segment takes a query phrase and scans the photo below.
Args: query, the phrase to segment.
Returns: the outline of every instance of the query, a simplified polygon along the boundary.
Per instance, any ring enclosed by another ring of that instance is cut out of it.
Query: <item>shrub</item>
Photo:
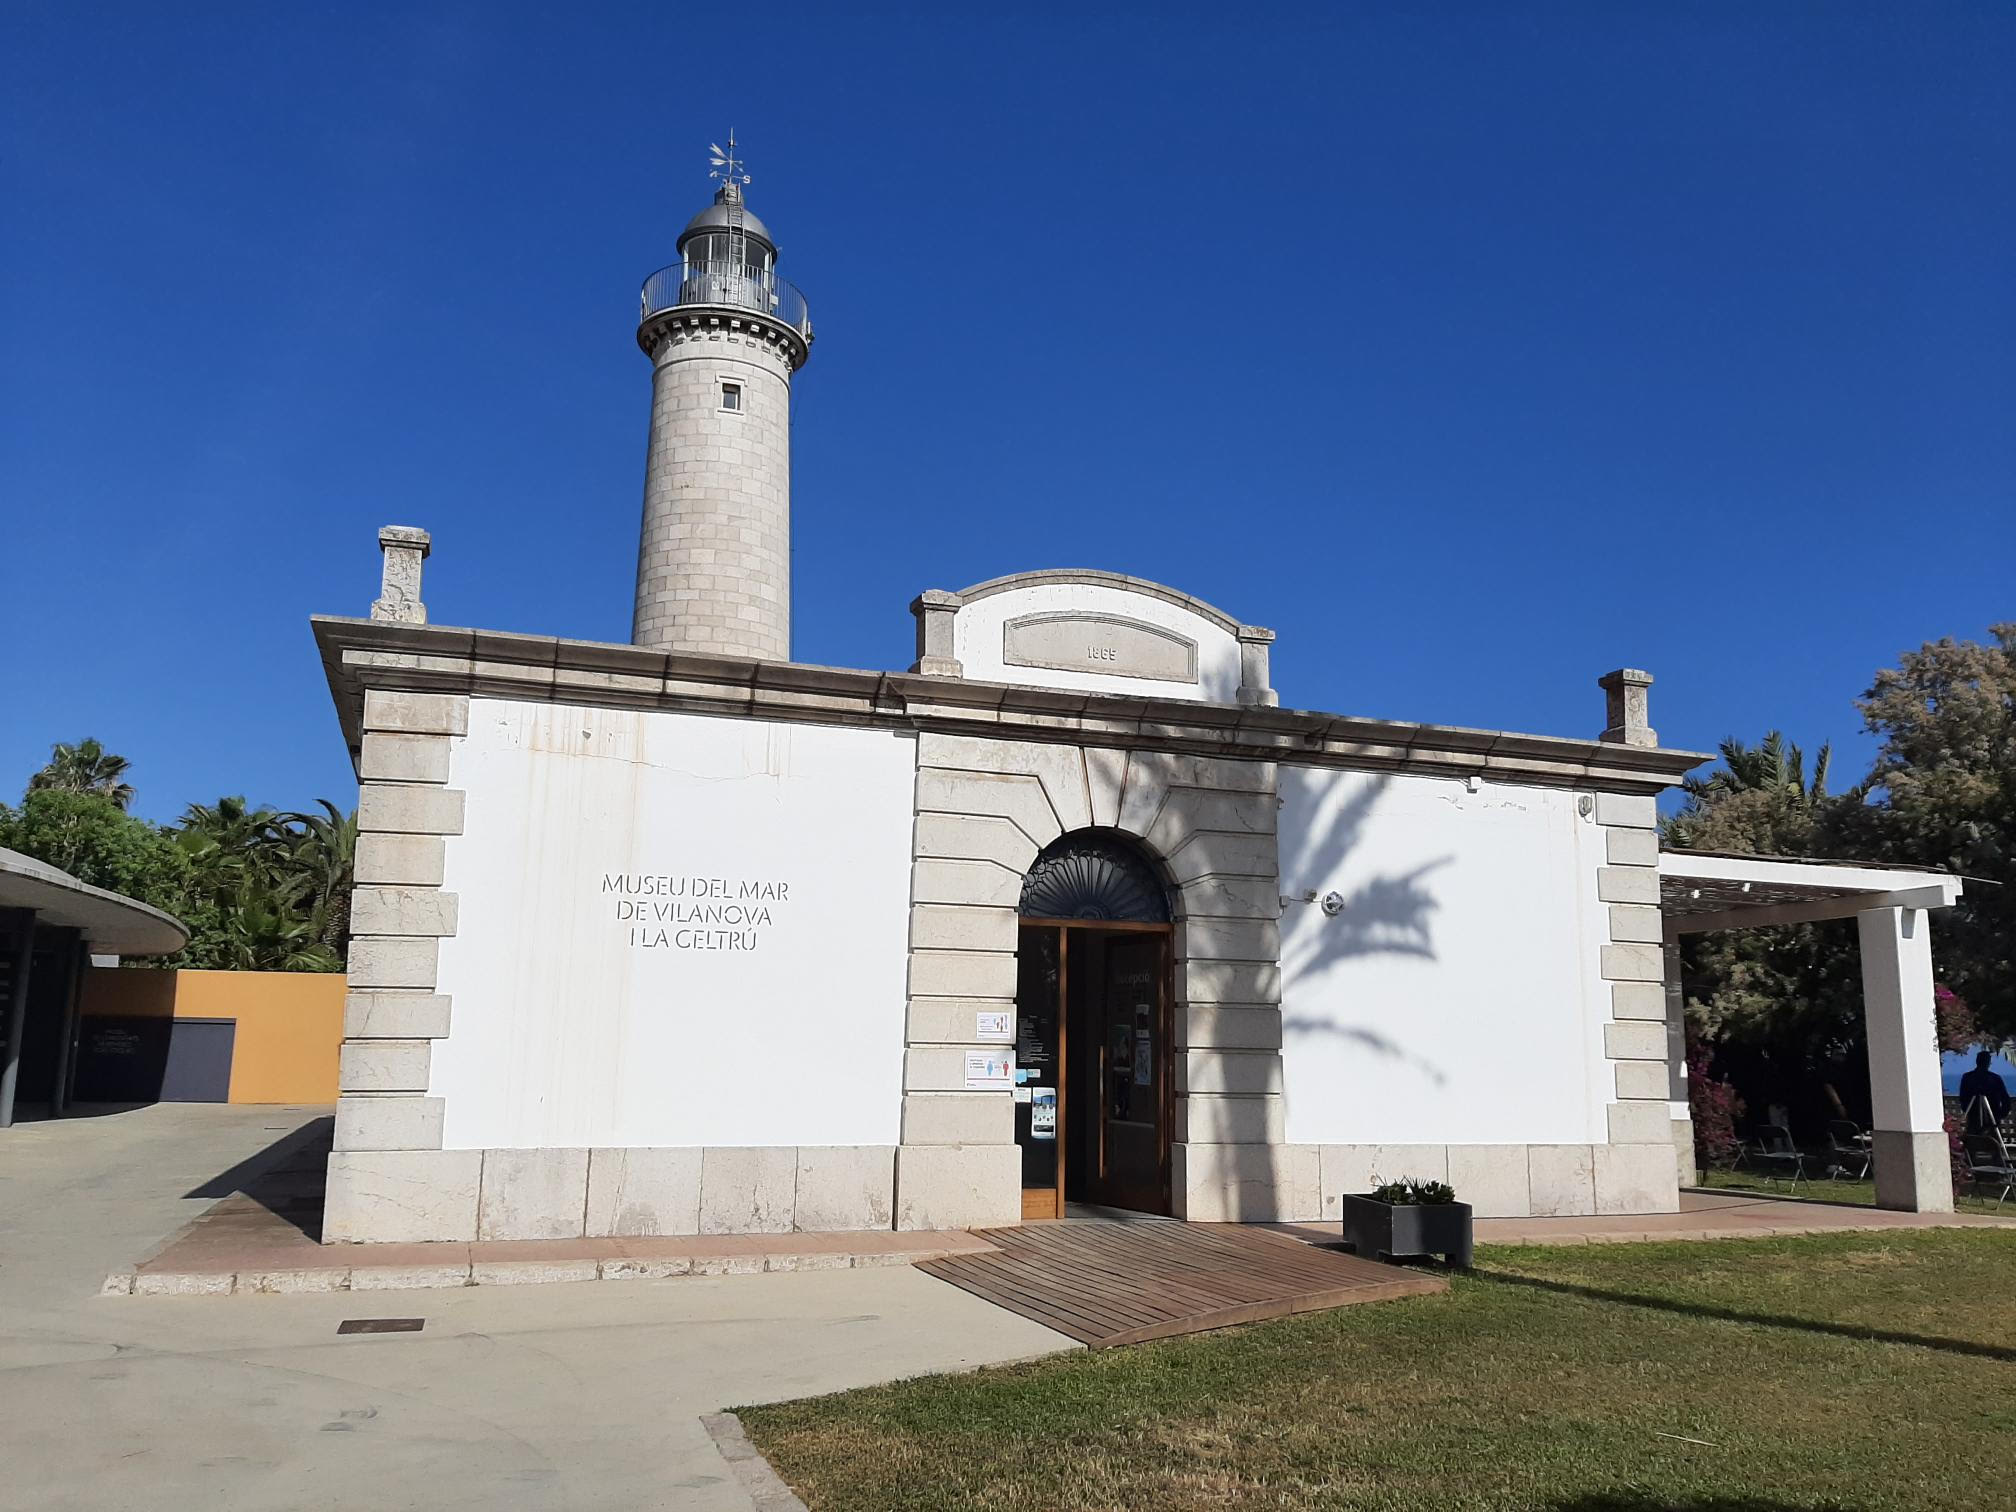
[[[1981,1030],[1974,1011],[1966,1001],[1943,984],[1935,984],[1934,993],[1935,1022],[1939,1048],[1947,1053],[1972,1050],[1981,1036]]]
[[[1959,1116],[1949,1113],[1944,1120],[1944,1128],[1948,1141],[1951,1176],[1956,1194],[1966,1191],[1970,1182],[1970,1164],[1964,1140],[1964,1124]]]
[[[1446,1183],[1432,1180],[1406,1179],[1377,1185],[1371,1195],[1374,1200],[1397,1206],[1408,1205],[1444,1205],[1456,1202],[1455,1190]]]
[[[1742,1147],[1736,1131],[1736,1121],[1745,1111],[1745,1104],[1730,1083],[1711,1076],[1712,1056],[1707,1045],[1690,1035],[1688,1050],[1688,1095],[1697,1160],[1705,1169],[1730,1164]]]

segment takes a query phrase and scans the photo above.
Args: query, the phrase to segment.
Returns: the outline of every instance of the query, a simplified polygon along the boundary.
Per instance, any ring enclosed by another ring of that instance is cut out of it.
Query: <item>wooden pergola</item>
[[[1934,980],[1928,912],[1951,905],[1962,895],[1962,879],[1945,873],[1860,863],[1669,850],[1660,855],[1661,901],[1667,950],[1669,1059],[1680,1117],[1686,1116],[1677,941],[1686,934],[1853,917],[1858,925],[1873,1112],[1872,1147],[1877,1205],[1909,1211],[1951,1212],[1954,1204],[1934,1010]]]

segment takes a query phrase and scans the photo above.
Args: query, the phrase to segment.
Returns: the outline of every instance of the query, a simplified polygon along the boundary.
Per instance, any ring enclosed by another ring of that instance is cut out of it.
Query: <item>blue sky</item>
[[[1171,582],[1274,629],[1283,702],[1356,714],[1590,736],[1603,722],[1597,674],[1622,663],[1654,671],[1653,719],[1668,744],[1698,747],[1779,726],[1809,746],[1834,739],[1851,777],[1871,754],[1851,700],[1902,649],[2016,615],[2016,10],[2001,5],[1469,5],[756,8],[462,5],[20,5],[0,17],[0,503],[7,567],[0,793],[10,797],[55,741],[93,734],[133,759],[141,813],[161,819],[229,791],[288,808],[355,794],[306,619],[364,611],[375,591],[380,523],[432,529],[427,598],[437,623],[627,639],[650,376],[632,341],[637,287],[707,197],[705,143],[735,126],[756,179],[749,192],[811,303],[820,341],[795,393],[795,656],[874,668],[908,664],[913,594],[1037,566],[1097,565]]]

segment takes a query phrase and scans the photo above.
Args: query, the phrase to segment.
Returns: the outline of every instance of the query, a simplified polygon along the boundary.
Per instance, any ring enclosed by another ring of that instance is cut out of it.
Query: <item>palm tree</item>
[[[355,817],[320,799],[320,813],[297,813],[252,806],[242,797],[226,796],[209,805],[189,806],[174,839],[189,861],[189,915],[201,939],[190,947],[190,962],[243,970],[340,970],[348,925],[349,899],[357,833]]]
[[[1718,748],[1723,766],[1705,778],[1688,777],[1682,784],[1686,794],[1702,803],[1744,792],[1771,791],[1810,806],[1826,798],[1832,743],[1822,745],[1817,754],[1810,784],[1806,778],[1804,753],[1798,745],[1785,741],[1782,732],[1773,730],[1755,747],[1733,737],[1722,740]]]
[[[289,813],[282,819],[296,837],[291,841],[290,864],[295,871],[310,878],[313,884],[308,896],[311,915],[319,924],[317,938],[333,951],[340,951],[348,932],[349,905],[358,830],[355,811],[346,815],[326,799],[320,799],[321,814]]]
[[[318,937],[323,920],[307,905],[313,884],[309,876],[297,874],[277,879],[247,880],[223,908],[223,950],[231,970],[328,971],[341,970],[341,957]]]
[[[181,826],[183,831],[201,834],[228,848],[249,848],[272,843],[287,816],[269,807],[251,807],[243,796],[223,796],[212,805],[192,804],[185,811]]]
[[[1868,794],[1867,781],[1841,794],[1828,793],[1832,746],[1824,745],[1818,750],[1809,779],[1804,751],[1774,729],[1754,746],[1732,737],[1720,742],[1721,765],[1704,777],[1689,777],[1682,783],[1685,799],[1682,810],[1664,822],[1665,842],[1672,847],[1773,855],[1822,855],[1837,839],[1839,826],[1852,821]]]
[[[97,739],[87,738],[75,743],[57,743],[53,748],[51,761],[29,779],[29,789],[92,793],[109,799],[121,810],[128,808],[134,796],[134,788],[122,780],[130,765],[127,758],[106,752]]]
[[[246,879],[266,875],[275,856],[285,853],[290,838],[284,826],[284,817],[271,808],[250,808],[243,797],[225,796],[212,805],[189,804],[175,838],[189,860],[196,889],[218,895],[235,891]]]

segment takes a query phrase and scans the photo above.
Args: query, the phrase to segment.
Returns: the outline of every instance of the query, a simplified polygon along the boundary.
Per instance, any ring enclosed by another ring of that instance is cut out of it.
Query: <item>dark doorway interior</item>
[[[1170,1212],[1170,1156],[1173,1101],[1169,975],[1171,930],[1165,925],[1025,922],[1020,934],[1018,1000],[1016,1133],[1023,1152],[1024,1217],[1062,1217],[1066,1200],[1165,1215]]]
[[[1063,835],[1040,853],[1023,880],[1016,1017],[1016,1136],[1023,1153],[1023,1218],[1062,1218],[1068,1201],[1163,1215],[1171,1212],[1171,1145],[1174,1109],[1171,1005],[1173,921],[1168,892],[1151,861],[1131,838],[1111,830],[1082,830]]]
[[[39,925],[24,910],[11,942],[0,942],[0,1038],[17,1029],[20,1037],[11,1104],[0,1112],[0,1121],[58,1115],[65,1108],[85,950],[78,929]],[[12,1046],[0,1048],[0,1056],[11,1055]],[[12,997],[20,993],[18,1018]]]
[[[38,931],[28,985],[21,1058],[16,1092],[17,1104],[53,1105],[57,1100],[63,1038],[68,1031],[75,949],[70,939],[57,937],[58,931]]]

